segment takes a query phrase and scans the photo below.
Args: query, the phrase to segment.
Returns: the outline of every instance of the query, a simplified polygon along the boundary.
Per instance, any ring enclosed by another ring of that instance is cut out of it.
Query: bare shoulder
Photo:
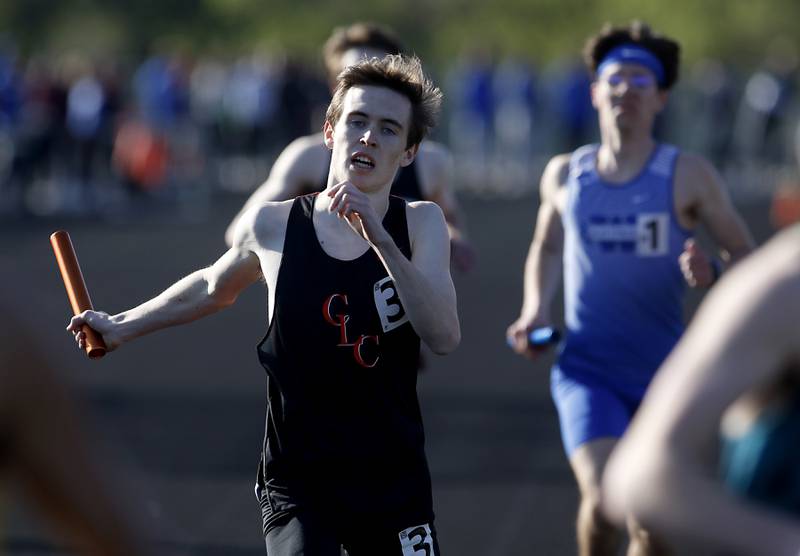
[[[430,230],[440,226],[446,236],[447,230],[444,215],[438,204],[428,201],[414,201],[407,203],[406,213],[409,230],[412,234],[415,230]]]
[[[309,180],[316,180],[326,169],[328,162],[328,150],[324,143],[321,133],[296,138],[281,152],[273,169],[284,173],[294,173],[306,175]]]
[[[437,202],[446,206],[452,203],[451,180],[452,176],[453,162],[449,149],[441,144],[426,140],[421,143],[415,159],[415,165],[421,191],[423,197]]]
[[[442,180],[447,181],[446,177],[452,169],[453,161],[452,155],[449,149],[442,144],[426,140],[421,143],[415,159],[420,175],[425,183],[422,184],[423,188],[429,190],[428,193],[432,193],[431,189],[435,189],[442,186]]]
[[[294,200],[267,202],[259,206],[252,207],[243,213],[236,226],[233,243],[234,247],[253,250],[259,247],[272,248],[276,240],[282,240]]]
[[[563,153],[555,156],[550,159],[544,170],[542,177],[543,182],[547,180],[553,181],[557,185],[563,185],[566,181],[568,174],[570,160],[572,156],[572,153]]]
[[[315,134],[299,137],[295,139],[284,149],[283,153],[290,153],[297,157],[312,157],[324,154],[327,150],[321,133],[315,133]]]
[[[721,187],[722,181],[721,177],[712,164],[706,159],[698,154],[682,151],[679,155],[676,163],[675,174],[675,181],[676,187],[683,189],[691,189],[697,191],[704,189]]]
[[[572,153],[562,153],[551,158],[544,170],[541,178],[540,187],[540,195],[543,200],[548,199],[554,199],[557,194],[562,190],[567,181],[569,170],[569,165]]]
[[[446,222],[441,208],[435,203],[427,201],[414,201],[406,204],[406,210],[409,238],[414,259],[427,261],[437,267],[449,265],[449,258],[450,241]]]

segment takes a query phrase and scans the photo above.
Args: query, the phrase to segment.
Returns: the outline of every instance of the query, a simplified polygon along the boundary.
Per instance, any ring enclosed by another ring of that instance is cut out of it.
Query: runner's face
[[[592,101],[599,114],[601,125],[610,125],[623,129],[642,127],[651,130],[656,116],[665,107],[667,92],[659,90],[654,73],[642,65],[631,63],[614,63],[605,67],[592,85]]]
[[[336,183],[349,181],[364,192],[374,192],[391,185],[398,167],[410,164],[416,152],[416,146],[405,148],[411,116],[411,103],[405,96],[388,88],[376,86],[356,86],[345,92],[342,114],[334,126],[326,122],[324,132],[326,145],[333,151],[331,167]]]

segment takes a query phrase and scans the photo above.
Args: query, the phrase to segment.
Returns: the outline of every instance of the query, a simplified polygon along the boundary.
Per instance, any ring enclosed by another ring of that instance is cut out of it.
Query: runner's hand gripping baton
[[[529,344],[534,347],[544,347],[558,343],[561,339],[561,335],[558,329],[551,327],[541,327],[533,330],[529,333],[528,338]]]
[[[50,239],[73,312],[76,315],[93,308],[79,264],[69,234],[61,230],[51,234]],[[105,355],[106,347],[101,336],[84,323],[82,330],[86,336],[85,345],[85,350],[89,358],[99,358]]]
[[[529,332],[528,337],[529,346],[535,349],[543,349],[556,344],[560,341],[561,335],[558,329],[551,327],[540,327]],[[513,347],[514,343],[513,338],[509,336],[507,340],[509,347]]]

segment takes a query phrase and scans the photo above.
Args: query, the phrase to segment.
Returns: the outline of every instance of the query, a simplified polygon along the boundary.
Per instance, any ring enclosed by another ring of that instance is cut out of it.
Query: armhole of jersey
[[[390,195],[390,210],[393,210],[391,227],[393,228],[390,232],[398,247],[408,260],[412,258],[411,246],[410,229],[408,223],[408,209],[409,203],[400,196]],[[398,244],[398,238],[395,234],[402,236],[401,240]]]
[[[593,159],[596,155],[597,149],[597,145],[592,144],[582,146],[575,150],[570,156],[568,167],[568,172],[564,186],[567,190],[567,198],[562,217],[562,225],[566,224],[566,218],[568,214],[571,214],[574,201],[579,185],[579,178],[587,169],[586,157],[590,155]]]
[[[289,236],[292,221],[295,216],[295,211],[304,212],[304,208],[301,204],[303,199],[307,197],[314,197],[316,194],[297,197],[293,200],[289,215],[286,222],[280,260],[275,281],[274,292],[270,292],[268,283],[267,286],[267,310],[268,324],[267,329],[263,337],[256,346],[259,350],[269,337],[275,324],[276,318],[276,303],[277,295],[281,282]],[[313,211],[313,200],[311,206]]]
[[[662,147],[674,150],[670,166],[671,168],[669,176],[667,180],[669,188],[669,204],[671,217],[677,229],[689,236],[693,235],[693,230],[684,226],[681,222],[678,214],[676,210],[676,202],[675,187],[677,167],[681,152],[678,148],[670,145]]]

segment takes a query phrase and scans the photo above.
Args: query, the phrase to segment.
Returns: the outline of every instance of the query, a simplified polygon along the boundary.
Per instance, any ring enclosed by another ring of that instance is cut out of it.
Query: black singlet
[[[371,248],[356,260],[344,261],[329,257],[320,246],[313,224],[315,194],[296,198],[290,213],[275,294],[275,304],[270,328],[258,348],[259,358],[266,371],[268,406],[262,460],[263,479],[272,511],[279,512],[301,504],[330,511],[332,515],[352,522],[352,517],[386,525],[429,522],[433,519],[430,478],[424,450],[424,434],[416,391],[416,383],[420,341],[407,318],[387,271]],[[383,224],[405,256],[411,258],[406,215],[406,201],[392,196]]]

